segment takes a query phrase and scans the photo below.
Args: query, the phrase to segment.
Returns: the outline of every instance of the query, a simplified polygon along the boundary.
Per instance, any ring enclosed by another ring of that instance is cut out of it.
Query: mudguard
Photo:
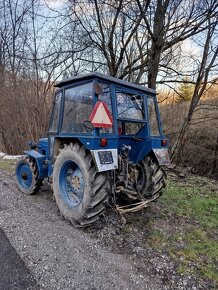
[[[159,164],[160,165],[168,165],[170,163],[170,159],[168,151],[169,150],[165,148],[161,148],[159,149],[152,149],[152,150],[154,153],[156,157]]]
[[[46,162],[46,156],[41,154],[38,152],[34,150],[27,150],[29,151],[24,151],[25,155],[29,156],[35,160],[37,165],[38,171],[38,179],[42,179],[47,177],[48,175],[48,166]]]

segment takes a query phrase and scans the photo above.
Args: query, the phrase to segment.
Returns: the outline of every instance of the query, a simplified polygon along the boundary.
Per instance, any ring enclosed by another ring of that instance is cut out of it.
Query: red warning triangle
[[[113,127],[112,126],[113,120],[109,110],[105,102],[101,101],[98,101],[95,105],[95,106],[89,118],[94,127],[109,128]]]

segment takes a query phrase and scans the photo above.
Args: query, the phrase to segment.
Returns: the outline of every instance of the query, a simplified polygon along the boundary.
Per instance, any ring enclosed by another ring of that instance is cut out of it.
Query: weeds
[[[16,162],[15,160],[4,160],[0,158],[0,170],[2,170],[11,174],[13,174],[15,170],[15,166]]]

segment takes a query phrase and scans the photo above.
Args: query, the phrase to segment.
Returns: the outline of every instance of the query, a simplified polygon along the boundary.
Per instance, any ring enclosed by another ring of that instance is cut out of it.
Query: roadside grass
[[[7,172],[11,174],[13,174],[15,170],[15,168],[16,160],[3,160],[1,157],[0,159],[0,170]]]
[[[218,284],[218,277],[216,265],[218,257],[218,252],[217,241],[211,239],[205,231],[200,229],[196,229],[191,232],[187,232],[183,237],[183,238],[186,243],[186,245],[176,252],[172,250],[171,255],[176,260],[180,263],[179,271],[183,270],[184,273],[193,273],[195,274],[198,270],[204,276]]]
[[[217,183],[205,178],[195,176],[183,181],[179,181],[169,180],[167,186],[161,199],[161,206],[166,210],[165,223],[170,214],[171,223],[176,219],[178,224],[175,228],[170,230],[160,226],[157,229],[157,225],[151,228],[149,238],[146,244],[148,244],[157,251],[166,251],[169,255],[178,265],[177,271],[181,274],[192,274],[201,278],[207,278],[214,282],[212,283],[218,286],[218,275],[217,271],[218,255],[218,239],[217,235],[218,223],[218,190]]]
[[[164,192],[163,196],[161,198],[161,202],[163,202],[165,207],[172,213],[174,213],[179,216],[188,218],[193,219],[198,223],[204,228],[210,230],[214,230],[218,228],[218,184],[213,186],[209,185],[210,180],[208,178],[206,185],[202,177],[195,177],[197,182],[193,185],[193,179],[184,183],[180,182],[168,181],[167,187]]]

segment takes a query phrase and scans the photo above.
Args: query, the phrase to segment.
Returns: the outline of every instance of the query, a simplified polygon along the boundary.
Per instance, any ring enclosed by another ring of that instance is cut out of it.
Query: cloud
[[[199,46],[191,40],[189,39],[187,39],[183,41],[181,47],[182,52],[183,56],[187,56],[191,57],[190,56],[194,58],[200,58],[201,56],[201,50]]]
[[[67,1],[68,0],[41,0],[41,3],[46,6],[53,9],[54,8],[59,8],[63,6]]]

